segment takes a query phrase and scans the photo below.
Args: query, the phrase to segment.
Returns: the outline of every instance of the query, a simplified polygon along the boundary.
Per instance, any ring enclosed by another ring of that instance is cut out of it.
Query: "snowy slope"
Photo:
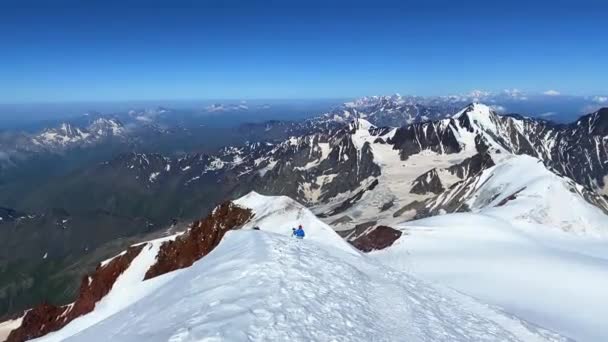
[[[436,288],[408,274],[386,267],[369,256],[355,251],[307,209],[289,198],[262,196],[253,192],[235,201],[238,206],[250,208],[255,216],[240,230],[228,232],[213,251],[189,267],[144,281],[144,274],[155,261],[161,243],[176,236],[148,242],[123,274],[119,276],[108,295],[98,302],[93,312],[76,319],[60,330],[36,341],[263,341],[397,341],[564,341],[558,335],[536,327],[446,288]],[[291,238],[291,226],[302,223],[307,231],[307,238],[302,241]],[[249,229],[258,226],[260,231]]]
[[[165,241],[176,238],[174,235],[169,237],[163,238],[146,242],[144,247],[140,253],[132,262],[128,269],[118,277],[110,292],[96,304],[95,310],[90,313],[75,319],[59,331],[51,333],[37,340],[50,342],[53,341],[62,341],[100,322],[113,315],[141,299],[175,276],[177,272],[172,273],[143,282],[142,281],[147,270],[155,263],[157,254],[162,243]],[[101,264],[109,262],[109,259]]]
[[[450,196],[458,195],[452,200],[464,203],[471,213],[456,213],[403,223],[396,227],[406,233],[390,247],[385,250],[371,253],[380,261],[403,271],[410,271],[424,278],[447,285],[481,300],[504,308],[507,312],[581,341],[597,341],[608,340],[608,330],[603,321],[608,313],[608,296],[604,289],[608,281],[608,216],[583,198],[581,186],[568,179],[553,174],[536,158],[524,156],[505,156],[498,164],[484,171],[477,177],[454,187],[429,204],[434,206],[451,202]]]
[[[608,236],[608,217],[601,210],[585,201],[581,195],[583,188],[572,181],[558,176],[546,169],[540,160],[529,156],[511,156],[495,166],[483,172],[471,197],[466,203],[473,212],[482,212],[487,215],[495,216],[507,220],[514,220],[541,224],[547,227],[583,234],[588,234],[600,236]]]
[[[23,317],[12,319],[0,323],[0,341],[5,341],[9,334],[12,330],[18,328],[21,324]]]
[[[302,225],[305,231],[307,239],[311,240],[354,253],[358,253],[353,248],[353,247],[336,234],[334,230],[328,225],[319,220],[310,210],[288,197],[284,196],[264,196],[252,191],[251,193],[234,201],[234,203],[242,207],[252,209],[254,214],[253,219],[244,226],[243,229],[249,229],[254,227],[258,227],[262,230],[285,235],[292,235],[292,228]]]
[[[110,293],[98,302],[94,311],[76,319],[60,330],[42,337],[40,341],[61,341],[102,321],[141,299],[178,274],[180,271],[173,272],[147,281],[143,281],[145,275],[149,268],[155,263],[161,244],[168,240],[175,239],[176,235],[164,238],[146,242],[142,251],[133,261],[125,273],[119,276]],[[327,245],[331,248],[338,248],[346,252],[357,255],[360,253],[338,236],[331,227],[322,222],[304,206],[285,196],[264,196],[252,192],[234,202],[241,207],[251,209],[255,216],[241,229],[251,229],[256,226],[264,230],[290,236],[292,227],[302,224],[306,230],[307,240],[314,241]],[[12,329],[16,328],[19,324],[14,322],[6,322],[6,327]],[[112,259],[103,261],[102,265],[109,263]]]
[[[481,213],[473,214],[453,214],[404,223],[399,228],[407,233],[386,250],[373,252],[371,256],[384,263],[399,270],[411,272],[420,277],[447,285],[485,302],[502,307],[506,312],[580,341],[608,341],[608,328],[605,324],[605,319],[608,315],[608,296],[605,287],[608,282],[608,240],[585,235],[578,235],[519,220],[506,220],[499,218],[498,210],[491,210],[494,217]]]
[[[297,241],[288,237],[262,231],[231,231],[213,252],[189,268],[179,272],[173,279],[119,313],[66,340],[71,341],[307,341],[533,341],[560,340],[557,336],[530,326],[465,297],[446,290],[438,290],[409,276],[383,267],[362,255],[350,253],[311,240]]]

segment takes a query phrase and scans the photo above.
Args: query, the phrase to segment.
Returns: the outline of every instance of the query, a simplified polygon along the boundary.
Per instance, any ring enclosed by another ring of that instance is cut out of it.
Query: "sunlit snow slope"
[[[548,228],[555,228],[576,233],[580,235],[608,236],[608,217],[598,208],[585,201],[581,195],[583,187],[566,178],[560,177],[549,171],[540,160],[529,156],[521,155],[506,158],[495,166],[485,171],[477,181],[473,192],[467,200],[468,207],[474,212],[479,212],[507,220],[513,220],[540,224]]]
[[[559,340],[557,336],[533,328],[463,296],[450,292],[437,291],[428,285],[404,274],[382,267],[365,256],[346,252],[311,240],[297,241],[289,237],[261,231],[235,231],[227,234],[219,246],[210,254],[146,297],[117,314],[65,341],[341,341],[530,341]]]
[[[525,156],[513,156],[485,171],[468,190],[464,199],[472,213],[457,213],[404,223],[398,226],[405,234],[390,247],[382,251],[373,252],[371,256],[392,267],[449,286],[488,303],[502,307],[509,313],[580,341],[607,341],[608,293],[605,288],[608,283],[608,219],[602,211],[588,203],[579,195],[580,187],[567,179],[554,175],[534,158]]]

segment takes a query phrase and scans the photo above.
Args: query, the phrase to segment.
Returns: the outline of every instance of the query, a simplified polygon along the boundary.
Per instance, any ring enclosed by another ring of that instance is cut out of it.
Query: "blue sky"
[[[155,99],[340,98],[399,92],[420,95],[440,95],[467,92],[472,89],[495,90],[517,88],[535,92],[557,89],[562,93],[592,95],[608,93],[608,43],[608,26],[605,21],[608,6],[601,1],[502,1],[500,5],[490,1],[306,1],[135,1],[25,1],[0,1],[0,103],[83,101],[118,101]]]

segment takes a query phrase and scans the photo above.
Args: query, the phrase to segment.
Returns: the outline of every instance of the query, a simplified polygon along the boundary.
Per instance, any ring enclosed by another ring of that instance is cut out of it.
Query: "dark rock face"
[[[338,206],[332,210],[328,213],[324,213],[317,215],[320,217],[327,217],[336,215],[345,211],[353,206],[357,202],[361,199],[365,192],[373,190],[380,182],[376,179],[366,188],[359,191],[354,195],[350,197],[344,201]]]
[[[354,228],[346,230],[341,231],[337,231],[338,234],[348,241],[354,240],[355,239],[362,234],[363,234],[370,228],[374,227],[377,223],[377,221],[369,221],[371,222],[367,222],[356,225]]]
[[[450,166],[447,170],[454,175],[462,179],[464,179],[475,176],[482,171],[491,167],[495,165],[495,164],[490,155],[486,153],[478,153],[471,157],[466,159],[460,163]]]
[[[472,177],[456,183],[447,190],[439,195],[420,203],[416,207],[416,214],[413,219],[420,219],[445,213],[464,212],[471,211],[465,203],[468,198],[466,195],[475,184],[479,177]]]
[[[189,231],[185,234],[181,235],[175,240],[163,243],[158,254],[156,263],[147,271],[144,279],[149,279],[176,270],[191,266],[195,262],[213,250],[219,243],[224,235],[227,231],[240,228],[245,223],[251,219],[253,215],[251,210],[241,208],[231,202],[226,202],[216,208],[207,218],[193,223]]]
[[[508,196],[499,202],[496,206],[498,207],[503,206],[508,203],[508,202],[516,199],[518,194],[522,191],[525,190],[525,187]]]
[[[418,124],[414,124],[397,129],[394,136],[388,142],[393,144],[395,149],[400,151],[401,160],[405,160],[411,155],[416,154],[424,150],[430,150],[439,153],[444,153],[448,154],[461,152],[461,146],[454,134],[454,130],[449,126],[455,124],[453,119],[439,121],[437,122],[429,122]]]
[[[349,135],[344,141],[334,148],[327,159],[323,161],[319,167],[324,174],[336,174],[337,176],[329,183],[323,186],[323,194],[320,200],[325,200],[333,197],[339,194],[356,188],[360,185],[362,181],[370,177],[376,177],[380,175],[380,167],[374,162],[374,158],[371,146],[367,143],[362,147],[360,151],[355,147]]]
[[[608,135],[608,108],[602,108],[595,113],[584,116],[577,121],[576,125],[584,129],[591,134],[604,136]]]
[[[375,250],[381,250],[386,248],[392,245],[395,241],[401,237],[402,233],[401,231],[385,226],[379,226],[371,230],[355,239],[350,243],[358,249],[364,252],[369,252]]]
[[[574,123],[564,128],[560,126],[547,128],[545,134],[552,137],[549,145],[546,141],[539,140],[536,144],[546,165],[561,174],[569,177],[591,189],[603,188],[606,184],[604,178],[608,173],[608,130],[608,108],[603,108],[596,112],[582,117]]]
[[[381,206],[380,211],[383,212],[388,210],[394,206],[394,201],[390,201],[386,203],[385,203]]]
[[[144,244],[131,247],[123,254],[113,259],[105,265],[100,265],[94,273],[89,277],[84,277],[82,280],[78,298],[73,304],[60,307],[48,304],[42,304],[28,311],[24,317],[20,327],[12,331],[8,337],[7,342],[21,342],[43,336],[49,333],[60,329],[76,318],[93,311],[97,302],[102,298],[109,293],[117,278],[127,269],[143,248]]]
[[[406,212],[410,210],[413,210],[418,211],[419,209],[424,207],[424,202],[416,201],[412,201],[414,202],[409,203],[396,211],[393,213],[393,217],[398,217],[402,215]]]
[[[424,194],[431,193],[438,194],[443,193],[444,189],[436,169],[435,168],[426,172],[415,179],[412,183],[411,193],[419,194],[423,195]]]

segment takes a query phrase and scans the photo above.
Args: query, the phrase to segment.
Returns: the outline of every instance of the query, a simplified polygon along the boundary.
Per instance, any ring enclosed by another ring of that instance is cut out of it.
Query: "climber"
[[[299,225],[298,229],[293,231],[294,236],[298,239],[303,239],[305,237],[305,233],[302,227],[302,225]]]

